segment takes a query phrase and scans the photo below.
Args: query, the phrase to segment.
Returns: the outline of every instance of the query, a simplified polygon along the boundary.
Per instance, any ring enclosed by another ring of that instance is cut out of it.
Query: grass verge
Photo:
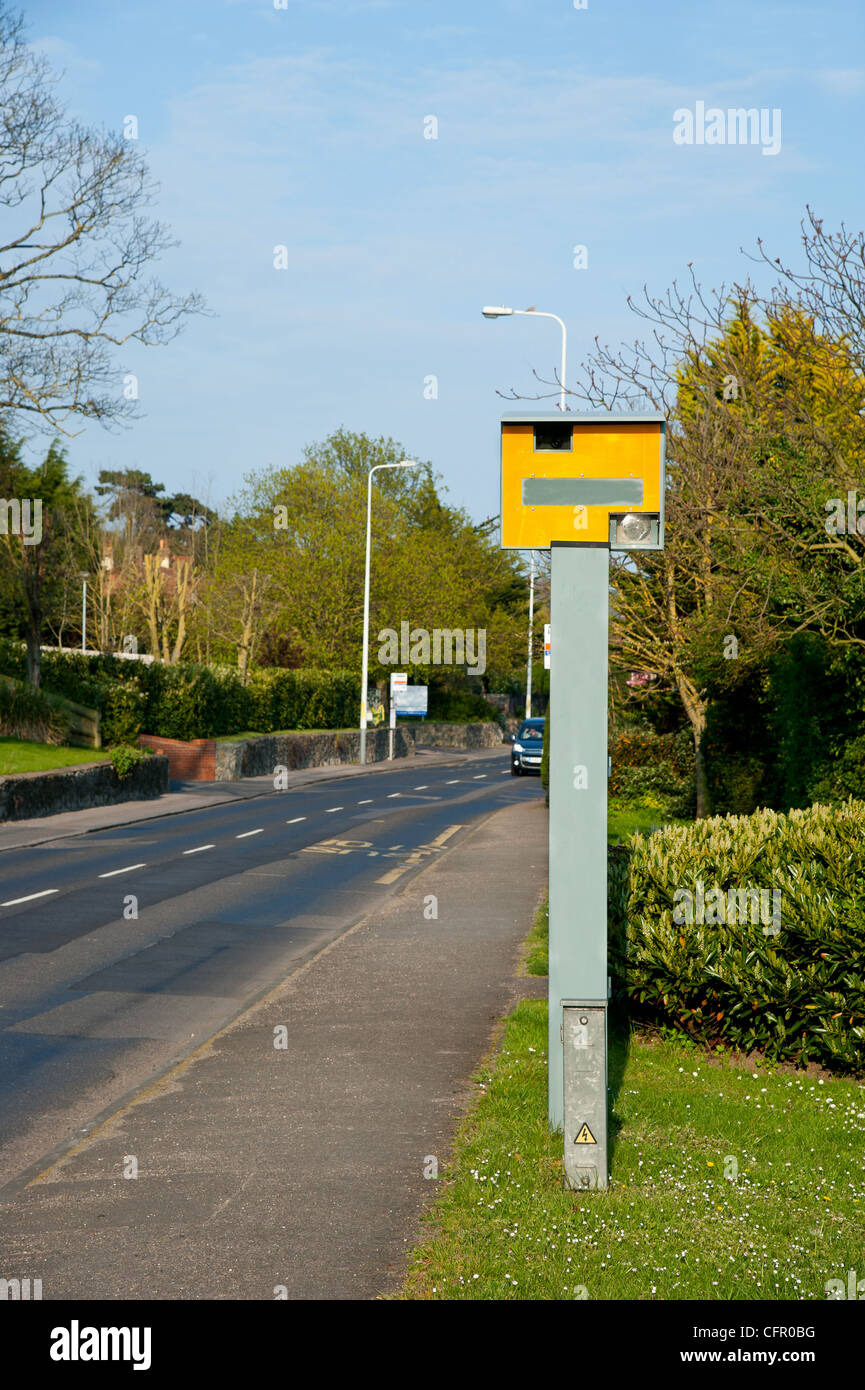
[[[475,1077],[479,1095],[458,1133],[440,1198],[424,1218],[430,1235],[415,1251],[402,1296],[409,1299],[785,1300],[826,1298],[826,1280],[865,1276],[865,1086],[837,1078],[818,1079],[766,1063],[750,1071],[677,1035],[647,1040],[620,1026],[610,1040],[612,1158],[609,1191],[580,1195],[565,1189],[560,1135],[550,1135],[547,1123],[547,1002],[523,1001],[506,1022],[500,1051]],[[525,973],[547,973],[548,903],[539,904],[526,944]]]
[[[109,751],[44,744],[8,737],[0,737],[0,775],[53,770],[85,763],[104,761],[110,757]]]
[[[549,904],[546,894],[536,911],[532,927],[525,945],[525,973],[532,976],[546,976],[548,971],[549,915]]]
[[[425,1217],[430,1237],[416,1249],[402,1295],[406,1299],[659,1300],[743,1300],[825,1299],[827,1279],[846,1279],[850,1268],[865,1278],[865,1089],[840,1079],[822,1080],[761,1066],[754,1072],[715,1061],[680,1039],[642,1041],[621,1031],[611,1040],[610,1075],[622,1081],[613,1103],[611,1185],[607,1192],[580,1194],[564,1189],[560,1136],[549,1134],[546,1115],[546,1002],[523,1001],[507,1021],[500,1053],[476,1078],[480,1095],[462,1125],[439,1199]]]

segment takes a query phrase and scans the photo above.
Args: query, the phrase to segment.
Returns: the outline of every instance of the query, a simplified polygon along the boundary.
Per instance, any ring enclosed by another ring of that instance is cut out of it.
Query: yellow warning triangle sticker
[[[587,1124],[583,1123],[574,1141],[575,1144],[595,1144],[597,1142]]]

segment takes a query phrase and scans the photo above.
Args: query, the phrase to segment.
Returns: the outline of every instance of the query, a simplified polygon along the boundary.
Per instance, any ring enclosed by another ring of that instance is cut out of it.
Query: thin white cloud
[[[28,46],[32,51],[49,60],[54,68],[74,78],[91,80],[100,77],[104,74],[104,68],[100,62],[86,57],[71,43],[57,36],[48,35],[31,41]]]

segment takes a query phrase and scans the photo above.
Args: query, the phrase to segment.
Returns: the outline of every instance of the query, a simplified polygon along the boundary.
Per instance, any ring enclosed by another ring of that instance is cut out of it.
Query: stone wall
[[[502,693],[485,693],[484,698],[488,704],[492,705],[499,710],[506,717],[516,713],[521,702],[519,697]]]
[[[334,732],[305,731],[281,735],[270,735],[234,742],[221,741],[216,744],[214,777],[216,781],[230,781],[246,777],[273,775],[278,766],[286,767],[289,771],[312,767],[326,767],[357,763],[359,759],[359,729]],[[367,762],[380,762],[388,758],[388,729],[367,730]],[[394,759],[414,754],[414,744],[409,734],[401,728],[394,730]]]
[[[488,721],[464,724],[434,723],[419,721],[413,725],[401,725],[417,746],[442,748],[471,749],[502,746],[503,741],[503,732],[499,724],[493,721]]]
[[[168,791],[169,777],[168,759],[154,755],[145,759],[122,780],[116,774],[110,762],[88,764],[47,772],[24,773],[0,777],[0,822],[41,817],[58,813],[129,801],[156,797]]]

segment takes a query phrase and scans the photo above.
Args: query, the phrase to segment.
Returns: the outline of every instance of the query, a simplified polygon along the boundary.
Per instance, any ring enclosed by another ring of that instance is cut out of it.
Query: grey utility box
[[[564,1156],[566,1176],[569,1186],[576,1190],[604,1189],[608,1187],[607,1060],[607,1003],[598,1001],[582,1002],[569,1000],[562,1003],[563,1072],[564,1092]]]

